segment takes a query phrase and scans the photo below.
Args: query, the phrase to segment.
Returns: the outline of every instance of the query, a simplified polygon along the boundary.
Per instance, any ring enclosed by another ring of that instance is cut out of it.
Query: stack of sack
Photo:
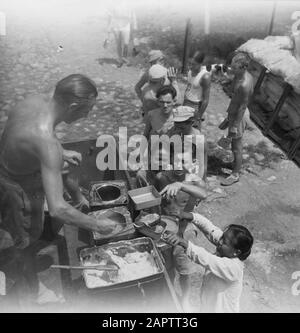
[[[239,52],[245,52],[254,60],[264,66],[274,74],[281,77],[294,88],[295,92],[300,93],[300,64],[293,54],[294,46],[293,40],[287,36],[269,36],[263,40],[255,39],[250,39],[236,50]]]

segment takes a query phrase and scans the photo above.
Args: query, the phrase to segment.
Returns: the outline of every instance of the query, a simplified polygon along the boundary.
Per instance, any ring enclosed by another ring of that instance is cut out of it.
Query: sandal
[[[239,181],[239,177],[238,175],[236,176],[232,174],[230,176],[225,179],[224,179],[221,181],[221,185],[225,186],[229,186],[234,184],[235,183]]]

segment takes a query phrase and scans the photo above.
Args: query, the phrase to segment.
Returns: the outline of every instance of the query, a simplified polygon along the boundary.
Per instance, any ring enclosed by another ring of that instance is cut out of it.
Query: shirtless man
[[[142,116],[145,117],[149,111],[159,108],[160,104],[156,96],[159,89],[163,87],[163,86],[167,86],[171,85],[175,88],[176,92],[176,96],[175,103],[180,93],[178,84],[176,76],[177,72],[172,66],[168,69],[163,66],[159,64],[154,64],[156,65],[151,66],[148,73],[148,78],[149,80],[142,90],[140,97],[142,104]]]
[[[228,129],[228,137],[231,141],[231,147],[234,157],[232,174],[221,182],[221,185],[225,186],[229,186],[239,181],[239,177],[242,165],[242,153],[243,147],[242,140],[246,125],[246,120],[245,113],[249,101],[253,93],[253,79],[251,75],[247,70],[249,63],[249,59],[247,55],[241,53],[234,56],[231,63],[231,70],[234,75],[232,86],[233,88],[233,93],[231,101],[227,110],[228,115],[226,120],[218,127],[223,130]]]
[[[93,107],[98,93],[94,83],[88,78],[79,74],[73,74],[63,79],[57,83],[53,97],[49,99],[42,96],[31,96],[19,104],[10,114],[0,142],[0,211],[1,215],[0,232],[0,256],[6,251],[13,255],[13,261],[18,261],[20,272],[31,286],[31,292],[36,295],[39,291],[34,281],[38,282],[36,273],[32,271],[34,266],[33,246],[40,237],[43,230],[44,212],[44,198],[46,197],[50,216],[55,221],[105,233],[109,227],[107,221],[99,221],[82,213],[67,203],[63,197],[63,179],[62,174],[64,161],[75,164],[80,162],[82,156],[78,153],[64,150],[56,137],[54,132],[55,126],[62,122],[70,123],[86,116]],[[72,191],[72,182],[68,182],[68,186]],[[77,196],[79,203],[83,199]]]

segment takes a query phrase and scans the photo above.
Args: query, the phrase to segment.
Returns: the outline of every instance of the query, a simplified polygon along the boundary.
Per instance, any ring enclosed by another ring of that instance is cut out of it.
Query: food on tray
[[[149,214],[142,216],[141,215],[140,222],[141,222],[147,225],[149,225],[154,222],[158,220],[160,219],[158,218],[160,218],[158,214],[154,213],[153,214]]]
[[[157,225],[155,228],[155,232],[158,233],[162,233],[164,231],[164,227],[161,225]]]
[[[84,274],[86,275],[86,280],[88,288],[93,288],[106,286],[112,284],[125,282],[134,280],[158,273],[158,268],[155,261],[153,256],[148,252],[131,251],[122,256],[117,255],[116,249],[109,249],[105,251],[106,255],[103,260],[99,260],[99,256],[96,261],[92,260],[88,260],[84,261],[83,265],[86,266],[97,264],[107,264],[108,261],[113,262],[119,266],[119,271],[113,271],[85,270]]]
[[[121,232],[124,228],[126,225],[126,221],[125,217],[121,214],[112,210],[108,209],[109,210],[101,211],[102,210],[92,212],[88,215],[92,216],[98,220],[102,222],[103,229],[101,233],[105,235],[113,234],[117,234]]]

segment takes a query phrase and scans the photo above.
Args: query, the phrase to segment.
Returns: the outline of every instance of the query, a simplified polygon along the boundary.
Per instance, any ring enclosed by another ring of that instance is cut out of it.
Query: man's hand
[[[169,244],[173,246],[179,245],[184,247],[185,248],[189,247],[187,241],[177,235],[176,234],[169,231],[163,234],[163,239]]]
[[[170,81],[172,82],[176,80],[177,74],[177,69],[176,69],[173,67],[169,67],[167,71],[167,75]]]
[[[67,150],[63,150],[63,160],[75,166],[77,166],[81,163],[82,159],[82,157],[81,153],[75,151]]]
[[[174,198],[181,189],[183,184],[180,182],[176,182],[171,184],[170,184],[165,187],[160,193],[160,195],[164,195],[167,196],[168,200],[170,198]]]

